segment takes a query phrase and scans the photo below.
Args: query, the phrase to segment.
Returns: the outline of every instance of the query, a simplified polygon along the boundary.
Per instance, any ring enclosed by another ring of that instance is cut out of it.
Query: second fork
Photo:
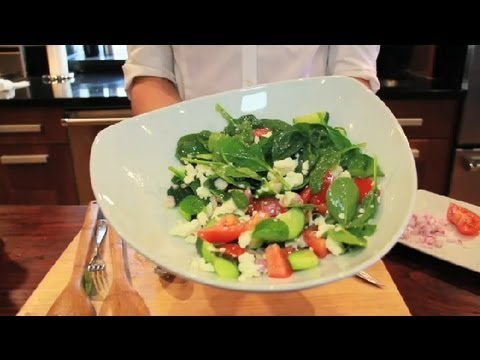
[[[101,219],[98,223],[95,236],[95,246],[92,257],[86,269],[91,272],[102,271],[106,267],[105,261],[101,258],[99,250],[106,233],[108,224],[107,220]]]

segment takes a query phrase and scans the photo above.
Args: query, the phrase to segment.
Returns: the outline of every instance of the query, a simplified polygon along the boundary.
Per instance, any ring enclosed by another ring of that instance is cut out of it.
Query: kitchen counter
[[[0,106],[56,106],[72,108],[104,107],[129,108],[130,102],[126,95],[124,87],[124,79],[121,73],[105,73],[100,74],[76,74],[74,80],[59,84],[51,84],[43,82],[41,78],[29,78],[30,83],[29,87],[10,92],[0,92]],[[377,94],[382,100],[399,99],[454,99],[464,96],[464,90],[445,89],[428,81],[396,81],[381,80],[382,87]]]
[[[20,309],[81,228],[86,210],[86,206],[0,206],[0,236],[4,239],[0,241],[0,315],[15,315]],[[412,315],[480,315],[480,274],[444,262],[401,245],[397,244],[383,260]]]

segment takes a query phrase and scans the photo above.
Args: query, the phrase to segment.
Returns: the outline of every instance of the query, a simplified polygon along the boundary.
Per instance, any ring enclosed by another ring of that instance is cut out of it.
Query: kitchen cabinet
[[[427,99],[417,100],[409,99],[407,100],[385,100],[386,104],[397,118],[407,137],[414,156],[417,172],[418,188],[434,192],[445,196],[448,192],[455,134],[461,104],[461,100],[455,99]]]
[[[63,113],[63,109],[46,107],[0,109],[0,204],[77,204],[78,200],[71,157],[66,130],[61,125],[61,120]]]

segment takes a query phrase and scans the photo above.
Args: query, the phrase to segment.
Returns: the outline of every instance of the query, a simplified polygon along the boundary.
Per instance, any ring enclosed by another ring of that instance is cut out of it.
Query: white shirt
[[[330,75],[340,75],[364,78],[369,82],[374,93],[380,88],[376,70],[376,62],[380,48],[379,45],[239,45],[128,45],[128,58],[123,67],[125,79],[125,88],[128,95],[133,79],[138,76],[155,76],[168,79],[176,85],[181,98],[185,100],[233,89],[237,89],[259,84],[301,78]]]

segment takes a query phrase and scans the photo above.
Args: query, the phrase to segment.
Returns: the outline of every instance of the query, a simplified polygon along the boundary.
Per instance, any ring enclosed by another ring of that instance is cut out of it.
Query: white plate
[[[461,241],[461,244],[453,242],[443,241],[443,247],[426,247],[416,242],[417,238],[413,236],[407,239],[400,239],[400,243],[437,258],[471,270],[476,272],[480,272],[480,235],[475,237],[465,236],[457,232],[454,226],[450,224],[447,227],[448,233],[454,236]],[[422,215],[429,214],[437,218],[446,220],[446,216],[448,207],[451,202],[464,207],[480,215],[480,207],[461,201],[437,194],[424,190],[418,190],[416,200],[414,214]]]
[[[317,286],[352,276],[357,272],[371,266],[386,254],[398,240],[412,213],[417,185],[415,163],[406,137],[400,125],[388,107],[374,94],[357,81],[347,77],[319,77],[274,83],[241,90],[235,90],[187,101],[126,120],[102,130],[97,136],[92,148],[90,165],[92,184],[95,196],[105,215],[123,238],[135,249],[156,263],[182,277],[205,284],[233,290],[267,292],[298,290]],[[214,108],[217,102],[235,117],[251,113],[261,118],[282,119],[290,123],[295,116],[324,110],[330,113],[330,125],[343,127],[352,141],[356,143],[365,143],[364,152],[378,157],[378,161],[386,176],[380,179],[382,198],[375,221],[378,225],[376,233],[369,240],[368,245],[364,250],[338,257],[328,256],[317,268],[296,273],[288,279],[273,279],[266,276],[244,282],[222,279],[212,273],[191,271],[191,260],[196,254],[195,246],[186,243],[183,239],[169,235],[169,231],[180,218],[177,209],[168,209],[165,205],[168,189],[172,175],[168,170],[168,165],[180,166],[175,157],[176,142],[182,135],[203,130],[223,130],[227,123]]]

